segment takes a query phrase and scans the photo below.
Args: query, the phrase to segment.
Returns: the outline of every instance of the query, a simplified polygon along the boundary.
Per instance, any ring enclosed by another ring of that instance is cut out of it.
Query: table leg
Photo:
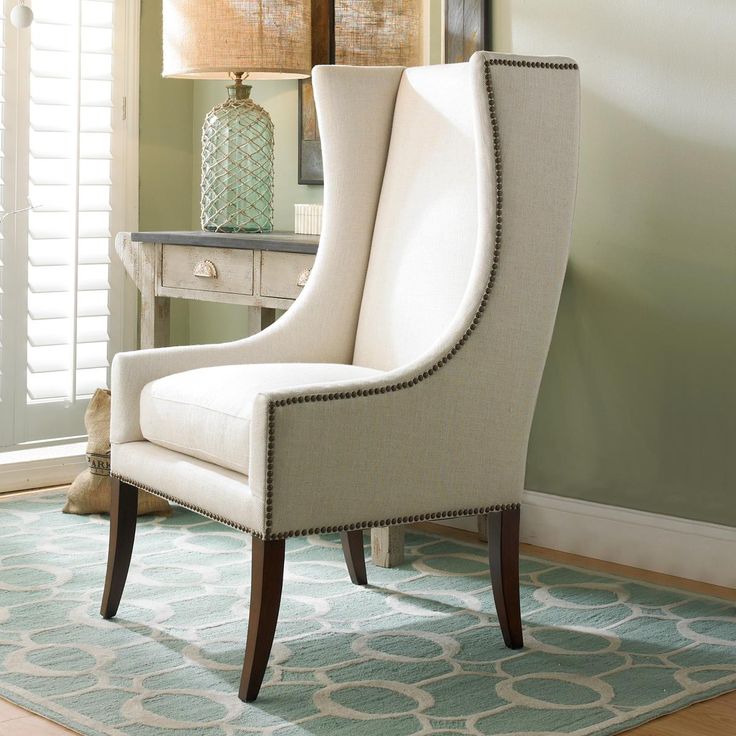
[[[488,515],[484,514],[477,517],[478,530],[478,534],[480,541],[487,542],[488,540],[487,528],[488,520]]]
[[[372,563],[378,566],[388,568],[400,565],[404,560],[404,541],[405,533],[404,526],[399,525],[387,527],[375,528],[371,530],[372,552]]]
[[[251,335],[255,334],[265,329],[275,321],[276,317],[274,308],[268,308],[263,307],[251,309],[249,315],[249,331]]]
[[[170,301],[168,297],[155,297],[149,301],[144,299],[142,294],[141,307],[141,318],[140,341],[141,349],[164,347],[169,346],[170,308]]]
[[[142,244],[141,253],[141,267],[143,271],[141,283],[140,340],[141,349],[167,346],[169,342],[170,310],[170,299],[166,297],[159,297],[155,295],[156,273],[155,261],[156,255],[155,244]]]

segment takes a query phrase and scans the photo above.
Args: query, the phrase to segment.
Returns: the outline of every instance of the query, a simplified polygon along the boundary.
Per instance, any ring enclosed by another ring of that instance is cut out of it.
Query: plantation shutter
[[[110,0],[86,0],[80,1],[34,0],[35,21],[31,28],[28,196],[36,208],[28,214],[28,264],[27,389],[29,400],[72,400],[90,395],[99,386],[107,386],[109,307],[108,303],[111,225],[113,72],[113,35],[114,3]]]
[[[13,373],[0,394],[0,446],[83,435],[82,419],[87,400],[98,387],[108,387],[111,356],[122,347],[122,267],[111,259],[113,237],[120,230],[135,229],[136,223],[127,221],[125,87],[128,68],[126,61],[129,16],[126,0],[27,0],[35,16],[29,29],[16,29],[6,20],[14,2],[4,0],[2,18],[3,60],[2,75],[2,170],[13,180],[3,184],[2,206],[9,215],[2,226],[5,267],[0,273],[1,338],[11,328],[0,357],[0,371]],[[13,422],[12,437],[1,431]]]

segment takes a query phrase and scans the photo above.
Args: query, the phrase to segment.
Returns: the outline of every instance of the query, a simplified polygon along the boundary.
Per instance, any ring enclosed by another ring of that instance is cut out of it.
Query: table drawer
[[[163,244],[161,285],[168,288],[249,295],[253,295],[254,252],[250,250],[232,249],[208,247],[185,247]]]
[[[315,256],[302,254],[268,251],[262,251],[260,296],[290,299],[296,299],[301,292],[315,260]]]

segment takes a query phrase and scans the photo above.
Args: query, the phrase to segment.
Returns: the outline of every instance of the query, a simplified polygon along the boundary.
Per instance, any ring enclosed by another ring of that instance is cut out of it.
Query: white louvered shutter
[[[29,400],[72,400],[90,395],[99,386],[107,386],[108,348],[109,249],[111,234],[111,181],[113,86],[113,2],[102,0],[65,1],[34,0],[35,21],[31,28],[30,72],[29,199],[37,208],[28,214],[28,334],[27,389]]]
[[[124,0],[31,0],[35,19],[29,30],[19,32],[7,23],[3,35],[13,46],[19,80],[13,104],[18,130],[16,209],[29,202],[34,208],[14,221],[16,255],[24,253],[17,269],[27,287],[16,302],[26,304],[15,345],[26,353],[23,368],[16,368],[16,394],[23,393],[29,419],[15,437],[22,440],[79,434],[84,404],[97,387],[107,387],[110,361],[121,329],[111,321],[111,249],[113,235],[124,226],[124,161],[123,86],[124,54],[119,26],[125,17]],[[45,420],[42,405],[50,406]],[[58,407],[69,409],[64,418]]]

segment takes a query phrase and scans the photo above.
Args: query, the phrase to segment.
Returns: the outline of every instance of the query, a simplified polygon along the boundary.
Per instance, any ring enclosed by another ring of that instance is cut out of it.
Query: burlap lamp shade
[[[163,76],[202,79],[221,79],[234,78],[235,82],[228,90],[229,98],[209,112],[204,121],[202,137],[202,181],[201,222],[204,230],[221,232],[270,232],[273,228],[273,125],[268,112],[250,99],[250,86],[244,85],[243,80],[293,79],[308,77],[311,71],[311,0],[163,0]]]
[[[311,70],[311,0],[163,0],[163,76],[206,79],[224,79],[237,72],[245,74],[252,80],[309,77]]]

